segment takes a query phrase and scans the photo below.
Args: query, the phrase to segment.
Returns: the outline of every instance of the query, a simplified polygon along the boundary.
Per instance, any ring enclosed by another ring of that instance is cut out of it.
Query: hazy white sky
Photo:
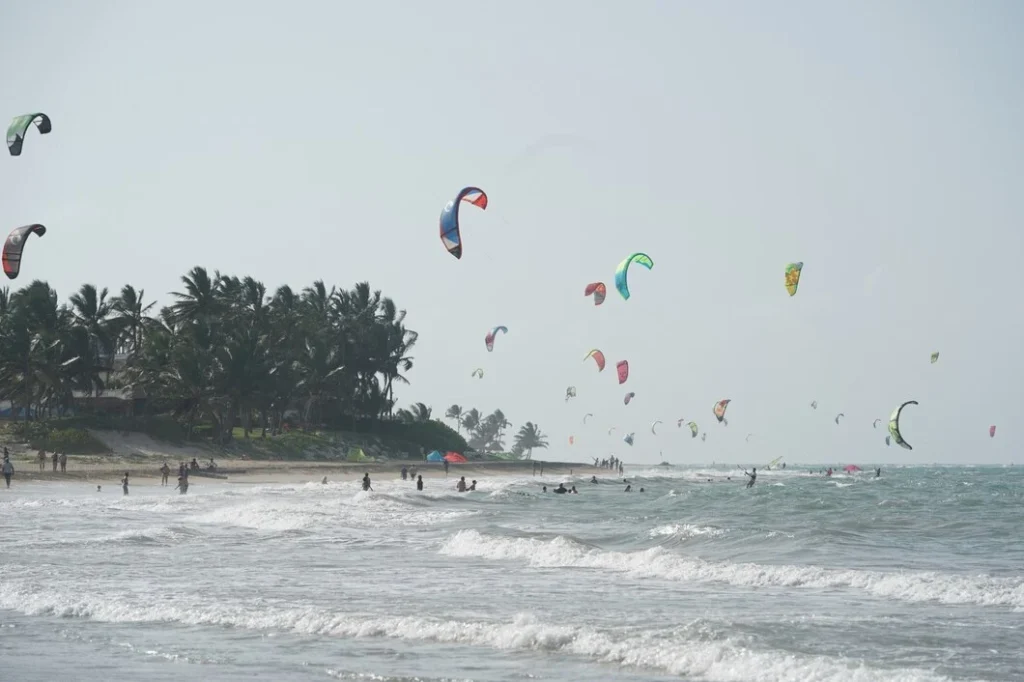
[[[1022,327],[1024,158],[1021,25],[1024,7],[1016,2],[425,2],[6,2],[0,10],[5,70],[0,96],[4,117],[41,109],[54,119],[52,135],[29,134],[22,156],[0,162],[0,222],[10,227],[41,221],[51,231],[31,244],[18,285],[46,278],[65,298],[84,281],[115,290],[129,282],[163,301],[193,264],[300,288],[319,278],[345,287],[366,279],[409,311],[408,325],[422,333],[402,401],[504,410],[515,426],[532,419],[551,437],[547,459],[618,455],[629,461],[762,463],[782,454],[791,462],[1020,462],[1023,332]],[[454,260],[439,243],[437,223],[441,207],[468,183],[488,191],[490,208],[463,210],[464,258]],[[612,282],[616,264],[633,250],[649,253],[656,267],[635,272],[628,303],[612,292],[601,308],[582,296],[586,282]],[[902,428],[915,450],[887,449],[871,421],[912,397]],[[799,294],[789,299],[783,287],[783,266],[797,259],[806,264]],[[679,416],[697,420],[709,439],[692,441],[674,426]],[[602,375],[580,361],[594,347],[604,350],[611,365]],[[731,397],[729,428],[713,423],[712,403]],[[482,337],[497,323],[510,328],[488,355]],[[612,365],[625,357],[632,363],[629,383],[618,387]],[[563,402],[567,385],[577,386],[579,398]],[[656,439],[648,430],[653,419],[665,420]],[[618,437],[637,431],[633,449]]]

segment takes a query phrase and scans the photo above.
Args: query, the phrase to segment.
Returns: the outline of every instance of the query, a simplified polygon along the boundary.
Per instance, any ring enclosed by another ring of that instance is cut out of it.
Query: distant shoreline
[[[199,486],[205,482],[222,483],[286,483],[319,482],[323,479],[358,480],[366,472],[373,478],[399,478],[402,466],[414,469],[426,479],[445,479],[444,465],[417,460],[396,460],[384,462],[321,462],[282,460],[245,460],[224,458],[218,461],[217,474],[226,475],[226,479],[192,476],[190,482]],[[131,482],[145,483],[160,482],[160,468],[164,460],[157,456],[146,462],[133,461],[109,462],[76,462],[74,457],[69,457],[67,473],[53,472],[51,462],[47,458],[45,471],[40,472],[36,460],[20,458],[14,461],[16,470],[12,482],[12,490],[20,482],[118,482],[127,470]],[[447,478],[511,475],[532,475],[534,463],[540,479],[540,460],[520,460],[516,461],[484,461],[450,465]],[[544,477],[576,475],[611,475],[612,471],[581,463],[544,461]],[[167,457],[171,481],[176,483],[178,461]]]

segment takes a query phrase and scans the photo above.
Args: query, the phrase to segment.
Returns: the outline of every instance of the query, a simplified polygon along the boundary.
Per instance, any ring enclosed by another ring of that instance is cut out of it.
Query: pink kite
[[[450,463],[465,463],[467,462],[466,458],[462,455],[454,452],[447,452],[444,456],[444,460]]]
[[[629,373],[629,368],[628,361],[623,360],[623,361],[618,362],[616,366],[618,378],[618,383],[623,384],[628,379]]]
[[[852,473],[854,472],[861,471],[861,468],[859,466],[850,464],[845,467],[844,466],[844,471],[848,473]]]
[[[996,430],[996,426],[995,425],[991,425],[989,429],[990,438],[994,437]]]

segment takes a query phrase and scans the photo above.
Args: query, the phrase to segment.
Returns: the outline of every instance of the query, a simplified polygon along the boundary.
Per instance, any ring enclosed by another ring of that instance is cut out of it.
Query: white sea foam
[[[187,603],[181,598],[157,602],[110,595],[73,595],[52,590],[40,591],[14,581],[0,585],[0,607],[32,615],[80,618],[119,623],[168,622],[190,625],[226,626],[257,630],[284,631],[303,635],[348,638],[378,637],[477,646],[507,651],[530,650],[573,655],[611,665],[659,670],[678,675],[725,682],[765,682],[783,679],[797,679],[813,682],[935,682],[946,679],[924,670],[871,668],[861,662],[749,649],[732,640],[705,641],[685,628],[666,631],[597,630],[592,627],[546,623],[529,614],[520,614],[509,622],[449,620],[407,616],[369,616],[350,614],[305,605],[285,608],[262,605]]]
[[[1024,578],[997,578],[981,575],[956,575],[933,572],[887,572],[835,569],[811,566],[716,562],[688,558],[659,547],[633,552],[606,551],[587,547],[563,537],[546,540],[485,535],[475,530],[462,530],[451,536],[442,546],[440,552],[448,556],[523,561],[537,568],[595,568],[623,572],[635,577],[667,579],[682,582],[720,582],[738,586],[764,587],[841,588],[860,590],[879,597],[910,602],[936,601],[947,604],[967,604],[1024,608]]]

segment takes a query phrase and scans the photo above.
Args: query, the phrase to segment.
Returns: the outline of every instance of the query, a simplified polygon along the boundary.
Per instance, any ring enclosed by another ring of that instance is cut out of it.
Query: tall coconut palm
[[[111,325],[117,337],[119,347],[131,356],[135,355],[140,351],[145,327],[153,323],[153,318],[148,314],[156,302],[144,303],[145,290],[137,290],[131,285],[126,284],[122,288],[120,294],[110,300]]]
[[[518,452],[525,452],[525,459],[532,459],[532,450],[536,448],[545,449],[548,447],[547,437],[543,433],[538,426],[528,420],[520,429],[516,435],[515,440],[515,447]]]
[[[457,404],[452,404],[446,411],[445,418],[453,420],[456,424],[458,434],[461,432],[462,420],[464,415],[462,407]]]

